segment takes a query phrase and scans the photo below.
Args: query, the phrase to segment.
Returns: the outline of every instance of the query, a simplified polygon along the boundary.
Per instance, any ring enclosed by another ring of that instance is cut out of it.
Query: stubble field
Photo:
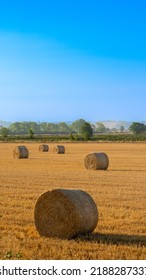
[[[65,154],[53,154],[53,148],[56,143],[49,143],[49,152],[39,152],[39,143],[33,143],[23,143],[29,149],[29,159],[13,159],[13,152],[14,148],[21,143],[0,143],[0,259],[17,259],[36,260],[34,259],[63,260],[93,260],[132,259],[141,260],[146,259],[146,143],[61,143],[65,148]],[[46,191],[56,189],[56,188],[75,189],[80,189],[89,193],[96,203],[99,213],[99,220],[96,228],[93,233],[84,235],[71,240],[62,240],[55,238],[50,238],[40,237],[34,225],[34,210],[35,204],[39,196]],[[108,155],[110,164],[108,170],[104,171],[100,170],[87,170],[84,165],[84,159],[87,154],[94,152],[104,152]]]

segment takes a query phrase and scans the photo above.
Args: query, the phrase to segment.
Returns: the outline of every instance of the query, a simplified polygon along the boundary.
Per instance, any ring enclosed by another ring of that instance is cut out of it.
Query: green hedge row
[[[11,136],[4,137],[0,136],[0,141],[6,142],[25,141],[44,142],[48,142],[53,141],[51,142],[60,141],[73,141],[71,142],[80,141],[85,141],[83,137],[76,135],[69,134],[67,135],[33,135],[35,136],[31,138],[27,135]],[[122,134],[100,134],[98,135],[94,135],[90,140],[90,141],[105,142],[129,142],[146,141],[146,134]]]

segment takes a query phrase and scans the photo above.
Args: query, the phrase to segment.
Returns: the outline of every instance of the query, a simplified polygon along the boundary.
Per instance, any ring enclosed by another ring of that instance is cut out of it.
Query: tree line
[[[83,119],[80,119],[70,124],[68,124],[64,122],[55,123],[45,122],[38,122],[40,123],[32,122],[16,122],[11,124],[8,128],[4,127],[0,127],[0,134],[5,138],[9,135],[29,135],[32,139],[36,133],[36,135],[53,134],[57,134],[61,135],[66,134],[70,134],[70,138],[72,138],[81,134],[83,138],[87,140],[91,138],[93,134],[100,133],[107,134],[111,132],[110,128],[106,128],[102,122],[97,122],[96,124],[92,124],[88,122]],[[146,133],[146,125],[142,123],[134,122],[129,126],[129,131],[134,134],[139,134]],[[124,128],[122,125],[120,128],[120,132],[122,133],[124,132]],[[111,131],[114,132],[114,130]]]

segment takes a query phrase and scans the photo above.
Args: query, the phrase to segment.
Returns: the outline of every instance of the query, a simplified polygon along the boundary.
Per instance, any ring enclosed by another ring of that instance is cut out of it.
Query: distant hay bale
[[[51,237],[65,238],[69,239],[75,237],[79,234],[91,232],[95,229],[98,221],[98,211],[95,203],[91,196],[87,193],[81,190],[75,190],[57,189],[55,190],[46,192],[39,197],[36,203],[34,213],[34,219],[36,228],[40,235],[40,236]]]
[[[28,158],[29,156],[29,152],[27,148],[25,147],[27,146],[19,146],[15,147],[15,149],[13,151],[13,157],[16,158]]]
[[[61,145],[56,145],[55,147],[54,145],[53,152],[59,154],[64,154],[65,152],[65,147]]]
[[[108,156],[104,153],[103,152],[99,152],[97,153],[93,153],[89,154],[86,156],[84,161],[85,165],[86,168],[89,169],[98,170],[96,169],[105,170],[108,168],[109,164],[109,160]]]
[[[45,144],[41,144],[39,147],[39,151],[42,152],[48,152],[49,150],[49,146]]]

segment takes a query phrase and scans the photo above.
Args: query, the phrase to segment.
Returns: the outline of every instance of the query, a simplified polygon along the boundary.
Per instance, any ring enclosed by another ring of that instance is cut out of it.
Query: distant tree
[[[91,123],[86,122],[83,124],[82,125],[80,128],[80,131],[81,135],[86,139],[84,140],[88,140],[92,137],[90,136],[93,136],[93,130],[91,125],[89,124]]]
[[[74,137],[75,140],[78,141],[79,141],[79,135],[77,133]]]
[[[103,123],[102,122],[98,122],[96,123],[97,127],[96,131],[100,133],[105,133],[107,130]]]
[[[130,125],[129,130],[135,134],[140,134],[146,132],[146,126],[142,123],[136,122],[134,122]]]
[[[124,130],[124,126],[121,125],[120,128],[120,129],[121,134]]]
[[[75,138],[73,134],[71,133],[69,136],[69,137],[71,141],[75,140]]]
[[[0,130],[0,134],[1,134],[3,138],[7,138],[9,131],[6,127],[2,127]]]
[[[14,122],[16,123],[12,123],[9,127],[10,132],[13,134],[28,134],[28,132],[31,128],[35,133],[39,133],[40,131],[39,125],[35,122]]]
[[[92,130],[93,128],[93,133],[96,132],[97,127],[96,126],[95,124],[91,124]]]
[[[78,119],[80,120],[76,120],[76,121],[72,123],[71,128],[71,129],[79,134],[80,133],[80,129],[82,125],[86,122],[84,119]]]
[[[34,122],[26,122],[25,125],[26,123],[26,128],[27,126],[30,130],[31,128],[34,133],[39,133],[40,131],[40,129],[38,123]]]
[[[59,128],[58,124],[51,123],[47,123],[46,129],[47,127],[47,133],[58,133],[60,131]]]
[[[29,135],[30,139],[33,139],[34,137],[34,133],[32,129],[29,129]]]
[[[64,122],[59,122],[58,125],[60,132],[68,133],[72,131],[71,130],[69,126]]]
[[[12,123],[9,127],[11,133],[14,134],[20,134],[24,133],[24,129],[22,123],[20,122],[14,122],[16,123]],[[26,130],[25,132],[27,132]]]
[[[118,132],[118,129],[114,127],[109,130],[114,133]]]

